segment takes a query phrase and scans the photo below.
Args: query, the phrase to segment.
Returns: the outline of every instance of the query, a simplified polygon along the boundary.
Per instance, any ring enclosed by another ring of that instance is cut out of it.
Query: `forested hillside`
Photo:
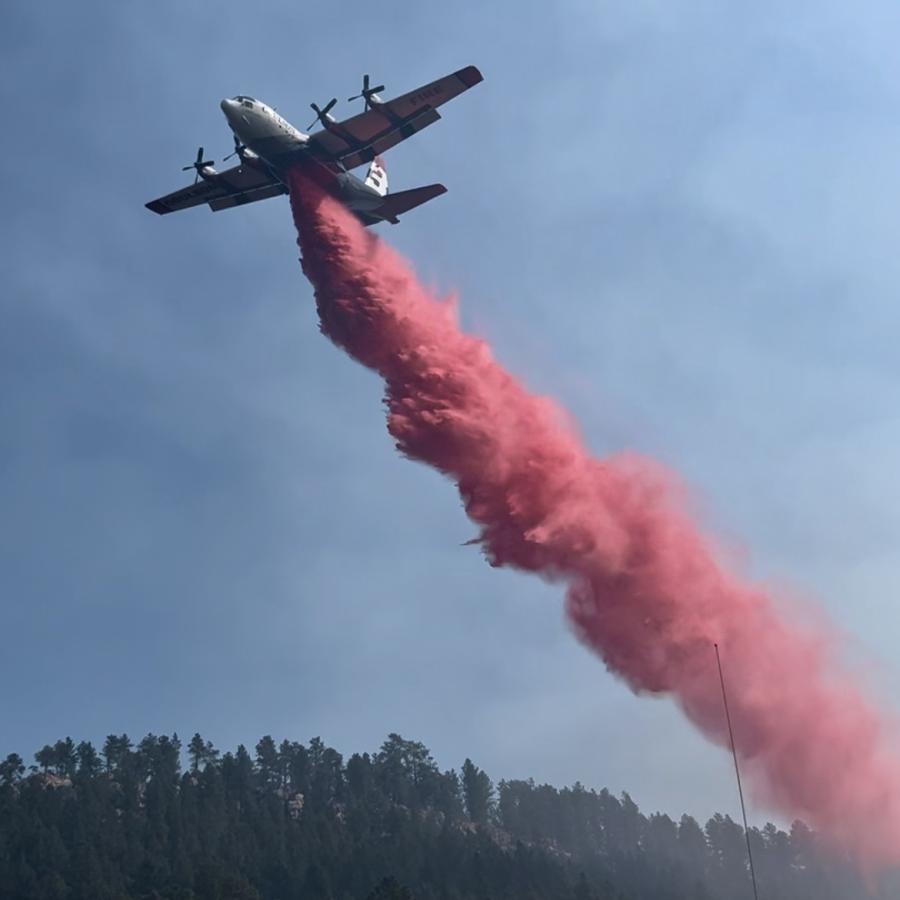
[[[0,897],[42,900],[128,900],[132,898],[278,900],[506,899],[511,900],[750,900],[744,831],[727,816],[716,815],[703,826],[688,816],[644,815],[626,793],[620,797],[575,785],[561,790],[529,781],[493,781],[468,759],[457,771],[441,772],[425,745],[391,734],[376,754],[354,754],[346,760],[316,737],[307,744],[262,737],[252,755],[244,746],[222,754],[196,734],[184,749],[177,737],[148,735],[135,746],[126,735],[108,737],[99,753],[90,743],[65,739],[39,750],[31,767],[13,753],[0,764]],[[769,900],[856,900],[867,893],[859,877],[832,851],[824,851],[806,826],[796,822],[788,834],[770,825],[750,831],[762,899]],[[884,886],[882,897],[898,895]]]

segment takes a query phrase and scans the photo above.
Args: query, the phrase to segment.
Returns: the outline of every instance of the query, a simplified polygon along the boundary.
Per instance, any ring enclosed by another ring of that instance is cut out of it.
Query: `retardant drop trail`
[[[590,455],[556,404],[531,394],[494,360],[486,343],[460,332],[453,307],[429,294],[403,259],[315,186],[298,175],[291,182],[291,200],[304,271],[313,285],[323,334],[385,379],[389,430],[403,454],[437,468],[456,482],[467,513],[480,529],[480,541],[490,563],[530,571],[567,585],[566,612],[579,638],[635,691],[671,695],[701,732],[723,747],[728,745],[712,643],[718,642],[727,671],[736,745],[757,799],[787,815],[803,817],[869,869],[900,862],[900,762],[888,740],[881,716],[828,657],[829,635],[803,632],[782,619],[767,594],[722,568],[714,546],[679,509],[677,480],[652,462],[630,455],[599,460]]]

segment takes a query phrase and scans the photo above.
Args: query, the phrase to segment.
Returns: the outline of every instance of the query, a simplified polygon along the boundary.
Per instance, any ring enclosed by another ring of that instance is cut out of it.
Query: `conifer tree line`
[[[744,830],[729,817],[716,814],[703,826],[686,814],[677,821],[662,813],[644,815],[626,792],[620,796],[575,785],[560,789],[523,780],[493,780],[467,758],[459,770],[441,771],[425,745],[391,733],[377,752],[344,757],[317,737],[306,743],[262,737],[252,754],[243,746],[224,754],[196,733],[184,748],[178,737],[148,735],[136,745],[125,734],[109,736],[99,751],[90,743],[65,739],[39,749],[30,767],[14,752],[0,764],[0,896],[6,900],[383,900],[745,900],[752,900]],[[750,832],[761,898],[773,900],[853,900],[866,896],[898,897],[898,880],[871,888],[834,848],[827,848],[799,821],[786,832],[770,824]]]

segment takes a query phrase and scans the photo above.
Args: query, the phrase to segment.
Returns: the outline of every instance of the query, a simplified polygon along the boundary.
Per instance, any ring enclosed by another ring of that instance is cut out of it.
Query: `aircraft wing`
[[[353,168],[371,159],[441,118],[437,108],[482,81],[483,77],[477,67],[469,66],[389,101],[378,104],[362,113],[340,122],[332,123],[325,129],[310,136],[308,147],[321,159],[340,161],[347,168]]]
[[[213,211],[217,211],[287,193],[287,188],[266,170],[244,162],[237,166],[145,204],[147,208],[161,215],[207,203]]]

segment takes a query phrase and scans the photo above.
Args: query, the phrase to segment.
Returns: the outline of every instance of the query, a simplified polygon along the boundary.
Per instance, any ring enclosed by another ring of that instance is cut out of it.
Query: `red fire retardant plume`
[[[304,272],[313,285],[323,333],[355,359],[384,377],[389,430],[402,454],[433,466],[456,482],[468,516],[480,529],[479,543],[491,564],[526,570],[566,585],[566,613],[578,637],[635,691],[671,695],[701,732],[721,746],[729,744],[712,644],[718,641],[726,668],[737,749],[757,797],[788,816],[800,816],[870,869],[900,861],[900,761],[894,756],[879,715],[828,658],[827,637],[802,631],[784,621],[765,592],[725,570],[712,544],[679,508],[677,481],[659,466],[630,454],[598,460],[588,452],[557,405],[530,393],[494,360],[486,343],[460,331],[452,304],[439,301],[420,284],[410,266],[341,206],[297,174],[291,185],[291,200]]]

